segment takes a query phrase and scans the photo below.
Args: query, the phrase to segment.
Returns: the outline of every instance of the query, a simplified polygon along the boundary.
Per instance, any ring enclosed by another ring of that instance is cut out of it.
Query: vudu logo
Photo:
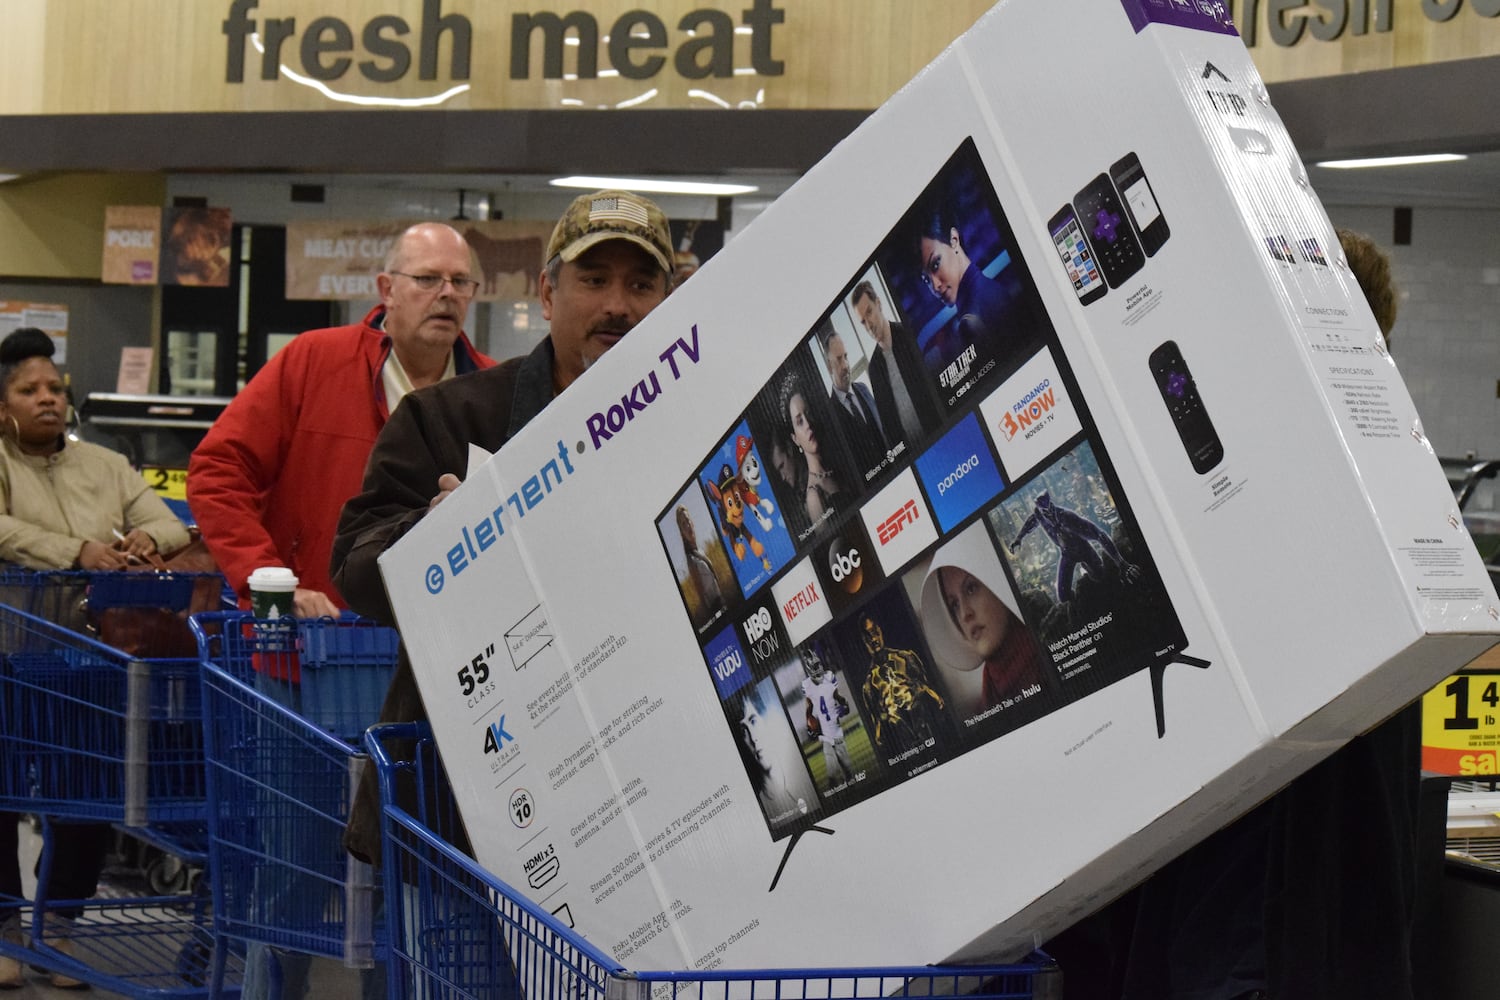
[[[977,452],[963,461],[950,473],[938,483],[938,491],[939,497],[943,495],[970,472],[977,468],[979,464]]]
[[[716,656],[711,664],[711,668],[716,678],[721,682],[729,680],[743,665],[743,659],[738,649],[730,649],[722,652]]]

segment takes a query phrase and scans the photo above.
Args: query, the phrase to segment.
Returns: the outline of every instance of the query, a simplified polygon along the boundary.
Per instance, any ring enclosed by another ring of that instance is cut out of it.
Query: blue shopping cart
[[[682,971],[629,971],[457,849],[463,830],[429,728],[423,724],[377,725],[366,733],[366,745],[380,778],[387,924],[390,933],[388,983],[390,1000],[574,1000],[795,1000],[833,997],[860,1000],[894,996],[964,995],[981,1000],[1029,1000],[1047,995],[1058,980],[1056,967],[1040,953],[1022,964],[867,968]]]
[[[196,657],[179,657],[187,631],[186,612],[196,587],[223,588],[217,574],[40,572],[8,570],[0,575],[0,664],[0,811],[43,816],[43,844],[38,868],[39,884],[52,884],[54,822],[108,823],[194,867],[206,862],[206,794]],[[179,894],[123,895],[85,900],[39,897],[30,902],[31,947],[0,941],[4,953],[131,996],[202,997],[212,950],[207,894],[191,891]],[[68,917],[69,955],[58,951],[40,933],[54,915]],[[99,625],[112,620],[104,629],[127,637],[130,651],[98,640]],[[6,901],[25,910],[24,900]]]
[[[343,851],[340,840],[364,756],[362,730],[376,719],[396,661],[400,641],[395,631],[362,619],[257,619],[241,612],[194,615],[192,627],[199,640],[209,804],[208,819],[216,963],[210,977],[215,993],[221,988],[230,951],[259,944],[306,955],[342,958],[347,967],[368,968],[383,957],[383,944],[372,916],[373,874]]]

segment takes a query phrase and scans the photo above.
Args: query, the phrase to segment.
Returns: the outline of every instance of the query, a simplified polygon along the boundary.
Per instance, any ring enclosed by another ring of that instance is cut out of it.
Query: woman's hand
[[[118,539],[113,543],[112,548],[126,556],[128,562],[141,561],[149,561],[149,557],[157,553],[156,544],[150,535],[140,528],[133,528],[129,533]]]
[[[85,541],[80,549],[77,559],[80,568],[92,571],[102,571],[124,569],[128,564],[127,554],[110,545],[95,541]]]

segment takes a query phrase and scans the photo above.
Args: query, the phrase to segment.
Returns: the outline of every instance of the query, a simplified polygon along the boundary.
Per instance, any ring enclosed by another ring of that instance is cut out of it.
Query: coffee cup
[[[277,618],[294,615],[294,595],[299,579],[289,568],[277,566],[258,567],[248,579],[253,615],[258,618]]]

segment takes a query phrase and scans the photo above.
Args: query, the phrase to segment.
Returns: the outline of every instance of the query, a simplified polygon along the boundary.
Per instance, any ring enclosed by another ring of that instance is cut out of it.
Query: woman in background
[[[121,570],[156,553],[180,548],[190,541],[186,528],[123,456],[94,444],[69,440],[64,434],[67,406],[66,387],[52,357],[55,347],[50,337],[36,328],[21,328],[0,341],[0,561],[38,570]],[[95,893],[112,832],[107,824],[52,824],[55,858],[50,886],[39,887],[39,895],[57,899],[87,899]],[[23,900],[19,863],[17,815],[0,812],[0,933],[8,943],[21,944],[20,910]],[[66,954],[71,952],[70,925],[77,913],[48,913],[45,943]],[[15,959],[0,956],[0,990],[23,986],[22,967]],[[50,983],[59,988],[79,988],[87,984],[55,972]]]

